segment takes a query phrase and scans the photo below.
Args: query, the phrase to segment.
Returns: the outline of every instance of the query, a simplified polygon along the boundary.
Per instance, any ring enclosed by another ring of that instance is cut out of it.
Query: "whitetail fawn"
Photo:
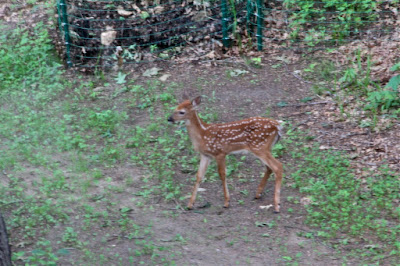
[[[278,122],[271,119],[259,117],[254,117],[234,122],[215,124],[207,124],[200,119],[196,111],[196,107],[202,102],[200,96],[191,101],[186,100],[179,104],[172,115],[168,118],[168,122],[172,122],[184,120],[191,140],[195,150],[200,152],[201,157],[200,164],[197,174],[197,180],[194,186],[192,195],[188,204],[188,209],[192,209],[195,201],[197,192],[201,181],[205,174],[211,158],[215,158],[218,166],[218,171],[223,185],[225,202],[223,207],[228,207],[230,198],[226,180],[225,159],[226,155],[233,153],[244,152],[250,152],[260,159],[266,167],[265,174],[258,187],[255,198],[260,198],[270,174],[273,172],[275,176],[274,208],[276,213],[280,211],[280,193],[283,169],[282,163],[273,157],[271,153],[271,149],[281,136],[281,128]]]

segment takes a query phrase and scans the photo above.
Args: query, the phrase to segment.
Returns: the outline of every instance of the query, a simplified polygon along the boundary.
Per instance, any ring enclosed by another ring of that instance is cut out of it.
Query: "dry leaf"
[[[323,145],[322,145],[318,148],[321,150],[326,150],[333,149],[331,147]]]
[[[269,205],[263,206],[259,206],[260,209],[266,209],[267,210],[271,208],[272,207],[274,206],[271,204]]]
[[[230,76],[235,77],[245,74],[250,73],[246,70],[236,69],[229,71]]]
[[[305,206],[310,204],[311,203],[311,199],[308,197],[304,197],[300,199],[300,203]]]
[[[148,77],[150,77],[158,75],[158,72],[162,69],[155,67],[148,69],[143,73],[143,76]]]
[[[140,8],[135,4],[132,4],[132,7],[139,13],[141,13],[142,12]]]
[[[125,9],[121,6],[118,6],[117,9],[118,14],[122,16],[127,17],[131,16],[134,13],[131,11],[123,10]]]
[[[216,58],[215,51],[212,51],[208,53],[204,56],[210,59],[215,59]]]
[[[159,80],[164,82],[172,75],[169,74],[166,74],[162,75],[159,79]]]
[[[164,6],[157,6],[153,9],[154,13],[155,14],[161,14],[164,10]]]
[[[112,27],[108,26],[106,28],[107,31],[101,33],[101,44],[108,46],[115,40],[117,33],[117,31],[114,31]]]

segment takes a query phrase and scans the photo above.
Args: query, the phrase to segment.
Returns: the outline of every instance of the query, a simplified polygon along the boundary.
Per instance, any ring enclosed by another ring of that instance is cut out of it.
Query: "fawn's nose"
[[[168,119],[168,122],[174,123],[174,120],[172,116],[171,115]]]

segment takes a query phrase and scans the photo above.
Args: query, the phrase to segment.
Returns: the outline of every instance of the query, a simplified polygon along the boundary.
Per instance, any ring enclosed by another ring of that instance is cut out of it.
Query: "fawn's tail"
[[[277,126],[278,132],[278,133],[275,138],[273,145],[273,146],[277,143],[278,143],[281,138],[282,138],[283,132],[283,128],[281,124],[280,124]],[[277,121],[279,122],[281,123],[281,121]]]

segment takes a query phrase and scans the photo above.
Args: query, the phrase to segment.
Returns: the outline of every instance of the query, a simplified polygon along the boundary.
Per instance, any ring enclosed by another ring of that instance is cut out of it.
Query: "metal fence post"
[[[257,35],[256,33],[257,41],[257,48],[260,52],[263,48],[263,33],[262,33],[264,21],[264,15],[262,6],[263,0],[257,0],[257,14],[256,12],[257,20]]]
[[[226,1],[228,0],[221,0],[221,4],[222,20],[222,30],[223,38],[222,40],[224,47],[228,47],[230,46],[230,42],[228,30],[229,30],[228,23],[229,19],[228,16],[227,3]]]
[[[247,0],[246,3],[246,28],[249,35],[251,34],[252,28],[251,21],[251,17],[253,10],[253,5],[251,1],[252,0]]]
[[[69,27],[68,18],[67,9],[66,5],[65,0],[60,0],[59,5],[58,3],[60,10],[61,8],[62,16],[62,20],[61,24],[63,31],[64,29],[65,44],[66,48],[67,66],[70,67],[72,66],[72,62],[70,56],[70,47],[71,41],[69,31]]]

